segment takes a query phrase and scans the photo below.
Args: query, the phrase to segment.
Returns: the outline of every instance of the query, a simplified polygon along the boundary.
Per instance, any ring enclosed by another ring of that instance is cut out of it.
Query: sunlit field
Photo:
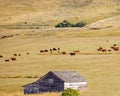
[[[120,46],[120,40],[119,35],[117,36],[109,36],[109,34],[104,34],[100,35],[96,33],[96,31],[92,33],[87,35],[83,32],[80,33],[76,31],[75,36],[72,32],[66,31],[64,30],[70,30],[68,29],[63,29],[63,31],[59,31],[54,33],[52,31],[48,31],[48,29],[46,33],[39,32],[37,29],[34,34],[31,30],[20,32],[18,36],[14,35],[13,37],[9,38],[0,39],[0,54],[3,55],[3,58],[0,58],[0,90],[2,95],[5,96],[23,96],[23,85],[30,83],[37,80],[38,79],[46,73],[51,70],[73,70],[77,71],[87,79],[88,83],[88,88],[86,91],[82,91],[81,94],[82,96],[86,96],[90,95],[91,96],[95,95],[100,96],[107,96],[105,95],[114,96],[112,95],[117,96],[120,94],[119,90],[120,70],[119,72],[120,64],[120,51],[115,51],[110,48],[113,44],[117,44],[117,46]],[[60,48],[60,52],[56,51],[51,54],[50,51],[46,53],[40,53],[40,50],[50,49],[51,48]],[[102,52],[98,52],[97,50],[100,46],[106,49],[110,49],[113,51],[104,53]],[[60,96],[60,93],[46,93],[44,94],[39,94],[39,96]],[[13,61],[5,62],[5,59],[8,59],[15,56],[12,55],[16,53],[17,54],[21,54],[21,56],[16,56],[16,61]],[[70,56],[69,53],[75,51],[75,50],[79,50],[81,51],[74,56]],[[63,51],[67,53],[66,55],[62,55],[61,52],[64,52]],[[93,37],[89,35],[94,34]],[[95,34],[99,35],[95,37]],[[80,35],[84,34],[84,36]],[[74,29],[71,30],[75,31]],[[51,29],[54,30],[56,29]],[[18,32],[20,31],[15,31]],[[52,34],[54,35],[49,35]]]

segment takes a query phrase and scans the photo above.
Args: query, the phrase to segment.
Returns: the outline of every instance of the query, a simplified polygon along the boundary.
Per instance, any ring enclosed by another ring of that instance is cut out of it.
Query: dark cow
[[[68,54],[66,52],[62,52],[63,56],[64,55]]]
[[[117,44],[113,44],[113,46],[117,46]]]
[[[105,49],[100,50],[103,52],[104,52],[108,51]]]
[[[26,53],[28,55],[31,53]]]
[[[0,54],[0,58],[3,58],[2,54],[1,56]]]
[[[52,49],[49,50],[52,51]]]
[[[75,54],[76,53],[73,52],[69,53],[71,56],[75,56]]]
[[[12,55],[17,56],[17,54],[14,54]]]
[[[55,48],[53,48],[53,51],[57,51],[57,49]]]
[[[5,62],[9,62],[9,59],[6,59]]]
[[[41,53],[45,52],[43,51],[45,50],[40,50]]]
[[[48,50],[44,50],[44,52],[48,52]]]
[[[21,54],[18,54],[18,56],[21,56]]]
[[[17,58],[14,57],[10,58],[12,61],[15,61],[16,59]]]
[[[57,49],[60,50],[60,48]]]

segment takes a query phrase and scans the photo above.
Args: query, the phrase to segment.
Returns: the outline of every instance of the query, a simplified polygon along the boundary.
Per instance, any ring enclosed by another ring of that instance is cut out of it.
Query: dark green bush
[[[61,23],[59,23],[54,27],[57,28],[68,27],[72,27],[72,24],[69,22],[65,20]]]
[[[73,24],[65,20],[61,23],[57,23],[59,24],[55,25],[55,28],[59,28],[68,27],[83,27],[87,24],[84,22],[79,22],[75,24]]]
[[[78,90],[74,90],[74,89],[69,88],[65,90],[64,91],[62,94],[62,96],[79,96],[79,91]]]

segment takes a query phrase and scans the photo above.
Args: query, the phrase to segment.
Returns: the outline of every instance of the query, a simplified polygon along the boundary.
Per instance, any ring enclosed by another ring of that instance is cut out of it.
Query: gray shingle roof
[[[87,82],[86,79],[75,71],[50,71],[57,76],[65,82],[67,83],[71,83],[74,82],[72,83],[81,82]]]

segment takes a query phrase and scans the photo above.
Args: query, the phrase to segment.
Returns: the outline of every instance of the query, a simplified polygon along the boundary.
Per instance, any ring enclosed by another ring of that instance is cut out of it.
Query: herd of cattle
[[[114,44],[108,49],[101,47],[98,48],[97,51],[105,53],[106,52],[112,53],[110,52],[114,51],[119,51],[120,49],[119,45],[118,47],[117,44]]]
[[[13,56],[4,60],[5,62],[16,61],[17,60],[17,56],[21,56],[21,54],[15,54],[17,53],[13,54]],[[0,58],[4,58],[4,56],[2,55],[0,55]],[[30,53],[25,53],[28,55]]]
[[[61,54],[64,55],[68,55],[68,54],[72,56],[74,56],[78,53],[80,53],[80,51],[78,50],[73,51],[68,53],[64,51],[60,51],[62,50],[59,48],[52,48],[50,49],[40,50],[40,53],[46,53],[50,52],[51,54],[55,54],[55,52],[56,52],[61,55]]]
[[[77,50],[70,52],[63,51],[59,48],[50,48],[52,49],[48,49],[40,50],[40,54],[42,55],[43,54],[50,54],[55,55],[56,53],[60,55],[66,55],[75,56],[76,54],[80,54],[81,53],[80,50]],[[118,46],[116,45],[118,44],[114,44],[108,49],[107,49],[103,47],[99,47],[97,50],[98,52],[107,53],[107,52],[110,53],[113,51],[120,51],[120,47]],[[3,60],[6,62],[15,61],[18,59],[16,58],[22,55],[20,54],[15,54],[17,53],[13,54],[14,55],[10,58],[6,59]],[[2,55],[0,55],[0,58],[4,58],[4,56]],[[31,53],[26,53],[26,55],[29,55]]]

